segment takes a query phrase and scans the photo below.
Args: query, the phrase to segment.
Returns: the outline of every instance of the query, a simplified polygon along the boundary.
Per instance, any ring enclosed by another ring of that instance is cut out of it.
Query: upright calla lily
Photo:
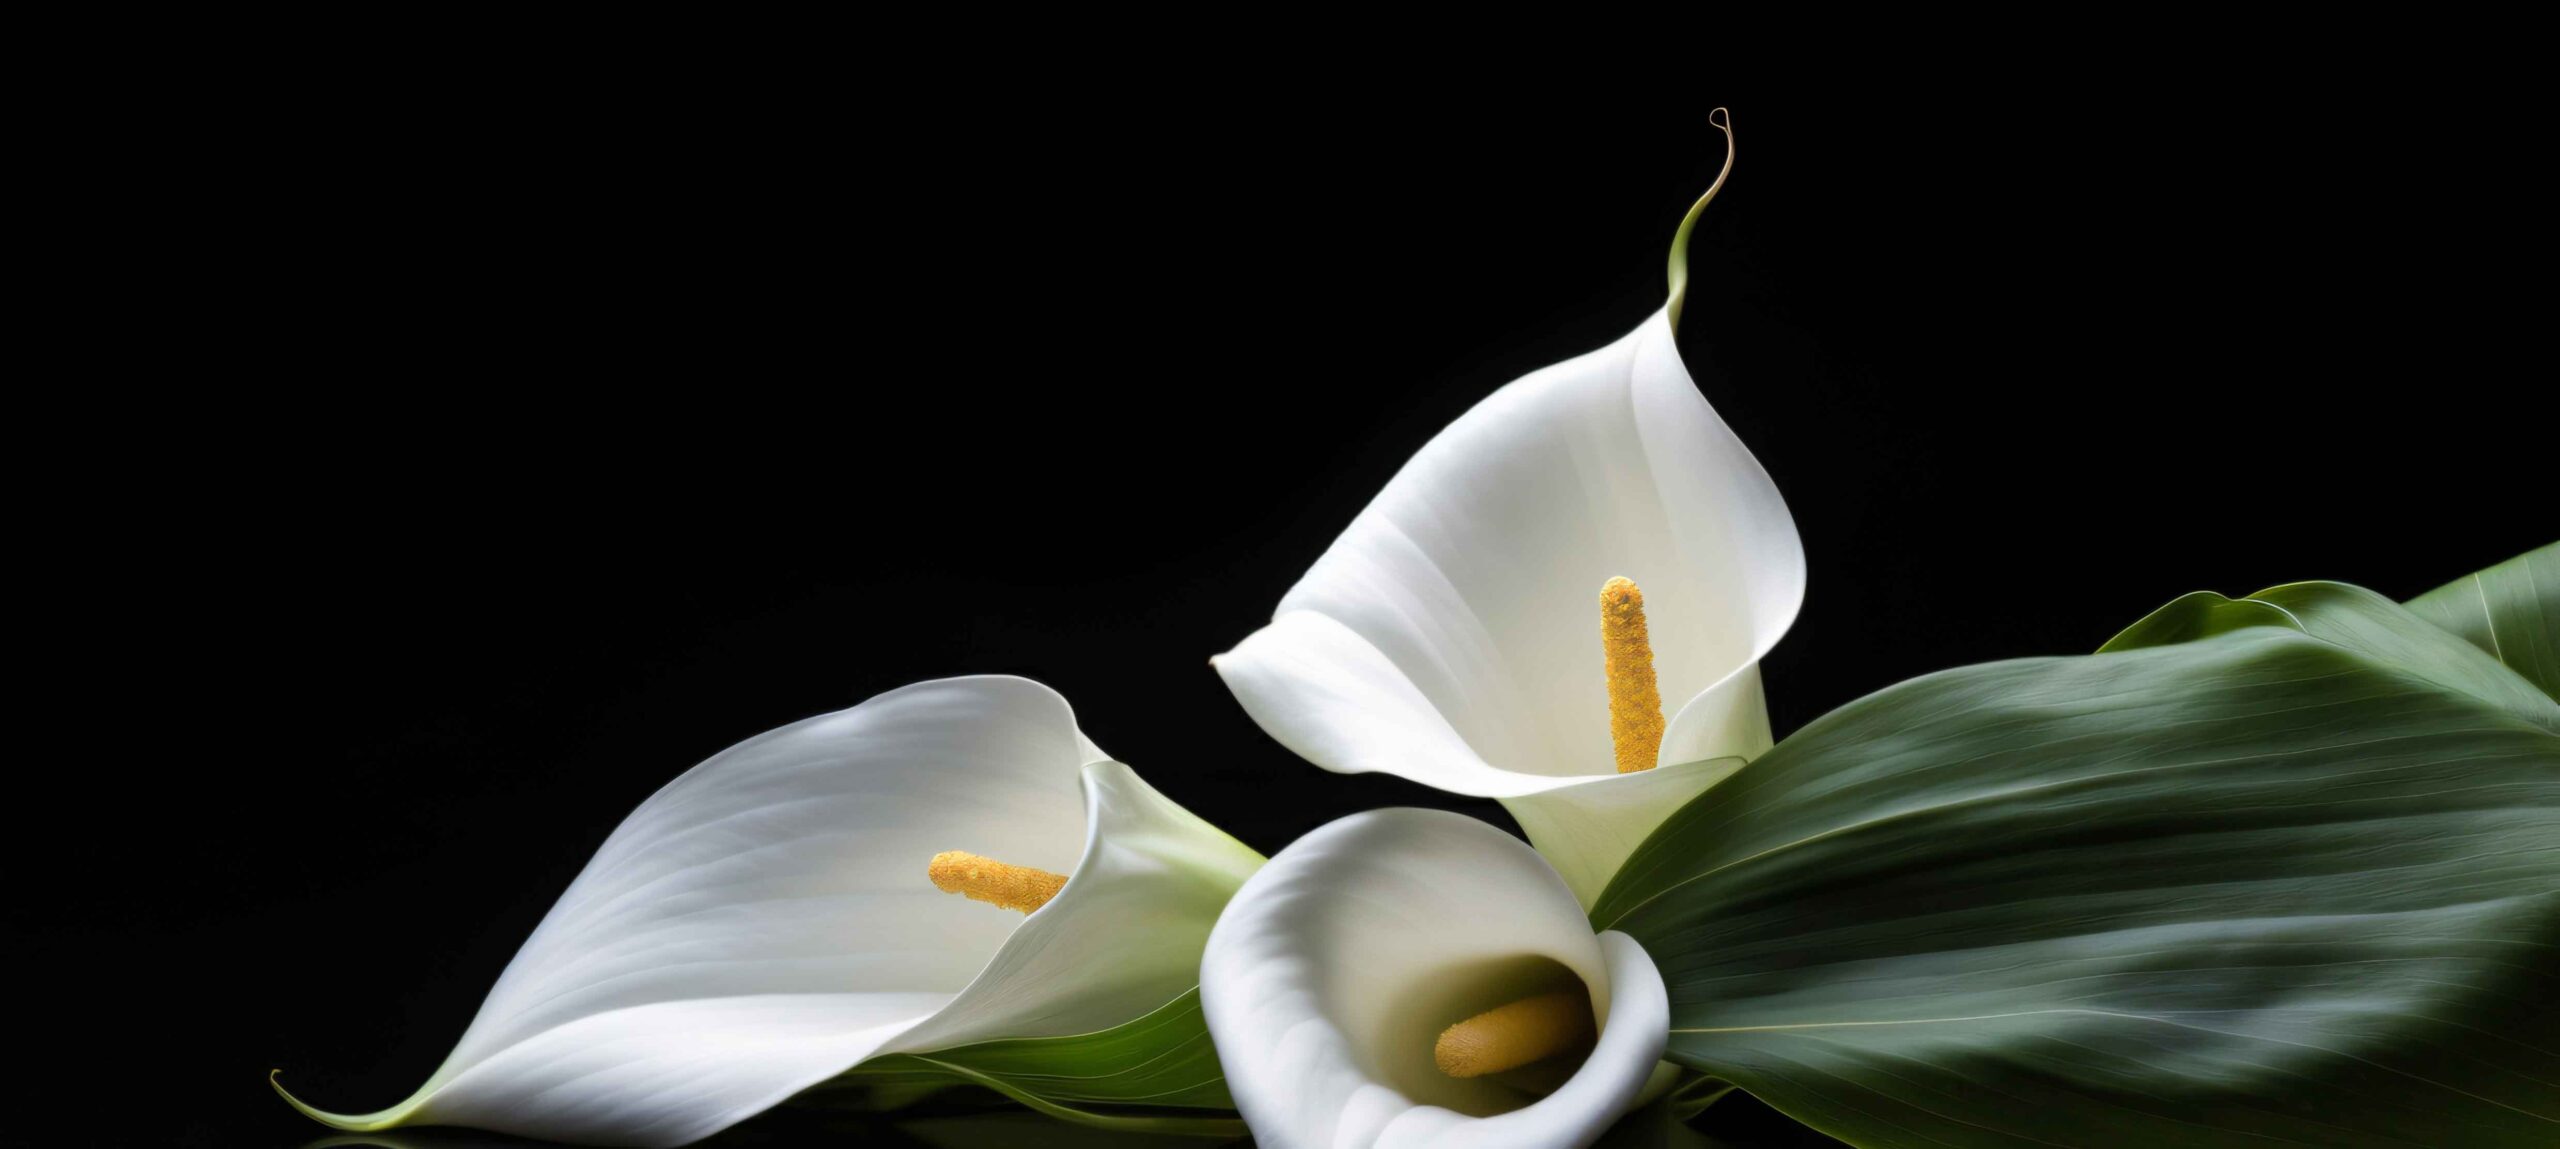
[[[450,1057],[412,1097],[379,1112],[340,1116],[286,1098],[318,1121],[353,1130],[445,1123],[586,1143],[676,1146],[714,1133],[879,1054],[936,1050],[996,1038],[1057,1036],[1103,1030],[1146,1014],[1188,990],[1217,912],[1262,859],[1161,795],[1083,736],[1064,698],[1023,678],[974,677],[920,683],[749,739],[698,765],[647,800],[613,833],[512,960]]]
[[[1282,599],[1271,623],[1213,662],[1246,711],[1274,738],[1317,765],[1340,772],[1386,771],[1451,792],[1501,799],[1586,905],[1596,897],[1622,859],[1669,813],[1772,743],[1757,665],[1790,626],[1802,599],[1806,564],[1793,520],[1768,474],[1694,387],[1673,336],[1685,289],[1687,238],[1722,174],[1674,237],[1670,302],[1620,341],[1504,386],[1426,444]]]
[[[1447,812],[1400,809],[1363,813],[1326,825],[1283,850],[1235,896],[1210,939],[1201,969],[1202,1002],[1227,1082],[1258,1143],[1273,1149],[1432,1146],[1441,1149],[1586,1146],[1673,1070],[1656,1065],[1667,1040],[1669,1003],[1662,977],[1642,947],[1623,933],[1594,933],[1576,898],[1539,854],[1485,823]]]

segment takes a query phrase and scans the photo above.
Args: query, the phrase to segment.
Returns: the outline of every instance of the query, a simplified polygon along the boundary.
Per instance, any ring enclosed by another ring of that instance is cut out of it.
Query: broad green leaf
[[[2407,606],[2421,617],[2486,651],[2553,698],[2560,698],[2560,542],[2555,542],[2412,599]]]
[[[892,1107],[955,1084],[983,1086],[1053,1117],[1120,1131],[1239,1137],[1246,1131],[1234,1111],[1194,990],[1138,1019],[1097,1033],[1065,1037],[992,1041],[929,1052],[876,1057],[804,1098],[818,1104],[844,1101],[849,1093],[879,1107]]]
[[[2274,626],[2295,630],[2489,702],[2546,729],[2560,732],[2560,703],[2486,653],[2376,592],[2334,581],[2284,584],[2235,601],[2207,591],[2180,597],[2119,634],[2099,650],[2108,653],[2190,641],[2253,626]]]
[[[1960,668],[1886,689],[1820,719],[1679,811],[1635,853],[1593,910],[1594,925],[1632,933],[1658,961],[1673,997],[1670,1057],[1736,1084],[1807,1124],[1858,1146],[2551,1146],[2560,1135],[2560,737],[2490,701],[2352,646],[2280,626],[2254,626],[2173,646]]]

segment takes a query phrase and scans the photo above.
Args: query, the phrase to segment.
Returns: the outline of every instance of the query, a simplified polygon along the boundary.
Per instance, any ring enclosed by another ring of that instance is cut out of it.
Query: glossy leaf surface
[[[1633,856],[1593,910],[1594,926],[1627,931],[1656,956],[1672,995],[1671,1058],[1735,1083],[1817,1129],[1863,1146],[2552,1145],[2560,1133],[2560,737],[2446,665],[2404,667],[2394,657],[2433,657],[2424,635],[2374,621],[2361,598],[2320,593],[2348,613],[2316,626],[2193,626],[2147,649],[1966,667],[1901,684],[1828,714],[1681,810]]]

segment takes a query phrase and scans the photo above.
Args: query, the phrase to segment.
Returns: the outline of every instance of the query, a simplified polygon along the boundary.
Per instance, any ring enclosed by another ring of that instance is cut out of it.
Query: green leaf
[[[2119,634],[2099,650],[2108,653],[2190,641],[2253,626],[2274,626],[2290,629],[2413,673],[2447,688],[2468,693],[2549,730],[2560,732],[2560,703],[2483,651],[2374,591],[2336,582],[2302,582],[2275,587],[2236,601],[2208,591],[2184,595]]]
[[[1628,931],[1657,959],[1673,997],[1672,1059],[1738,1085],[1806,1124],[1860,1146],[2549,1146],[2560,1137],[2560,736],[2481,696],[2373,653],[2394,631],[2358,644],[2308,632],[2362,633],[2332,618],[2300,628],[2260,625],[2169,646],[1961,668],[1892,687],[1823,717],[1676,813],[1634,854],[1592,912],[1595,925]]]
[[[1112,1029],[1077,1036],[993,1041],[923,1053],[891,1055],[873,1059],[802,1098],[803,1102],[892,1108],[943,1088],[961,1085],[983,1086],[1052,1117],[1108,1130],[1236,1137],[1246,1132],[1226,1088],[1195,989],[1144,1016]]]
[[[2546,696],[2560,698],[2560,542],[2555,542],[2412,599],[2408,608],[2427,621],[2470,642],[2536,685]]]
[[[2183,595],[2123,630],[2098,649],[2103,653],[2185,643],[2254,626],[2278,626],[2301,630],[2299,622],[2279,607],[2253,597],[2235,600],[2207,590]]]

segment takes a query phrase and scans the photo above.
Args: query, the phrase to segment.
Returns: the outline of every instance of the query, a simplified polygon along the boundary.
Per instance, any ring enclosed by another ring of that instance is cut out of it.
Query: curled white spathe
[[[1447,791],[1502,800],[1587,906],[1626,856],[1664,816],[1771,744],[1757,665],[1791,625],[1803,598],[1806,561],[1790,512],[1764,469],[1698,392],[1680,358],[1668,312],[1659,312],[1619,341],[1504,386],[1427,443],[1281,600],[1271,623],[1214,661],[1225,682],[1258,725],[1300,756],[1335,772],[1387,771]],[[1654,771],[1615,774],[1597,615],[1597,591],[1613,575],[1643,586],[1659,684],[1669,721]]]
[[[1201,1001],[1230,1089],[1259,1144],[1278,1149],[1386,1149],[1426,1145],[1447,1149],[1541,1149],[1588,1144],[1638,1100],[1665,1049],[1669,1014],[1665,983],[1640,944],[1614,931],[1595,935],[1571,891],[1539,854],[1485,823],[1447,812],[1395,809],[1358,814],[1321,827],[1284,850],[1238,891],[1211,935],[1201,966]],[[1560,980],[1587,990],[1599,1028],[1598,1042],[1581,1064],[1550,1089],[1445,1077],[1432,1064],[1432,1040],[1448,1024],[1526,993],[1555,988]]]
[[[1028,679],[988,676],[924,682],[751,738],[703,762],[650,797],[618,827],[521,948],[446,1061],[412,1097],[374,1114],[335,1115],[293,1102],[316,1119],[351,1130],[448,1123],[580,1143],[677,1146],[715,1133],[878,1054],[932,1050],[985,1039],[1087,1033],[1131,1020],[1185,992],[1218,909],[1261,859],[1161,795],[1082,736],[1064,698]],[[936,891],[925,878],[929,858],[955,848],[1071,875],[1058,897],[1029,917]]]

